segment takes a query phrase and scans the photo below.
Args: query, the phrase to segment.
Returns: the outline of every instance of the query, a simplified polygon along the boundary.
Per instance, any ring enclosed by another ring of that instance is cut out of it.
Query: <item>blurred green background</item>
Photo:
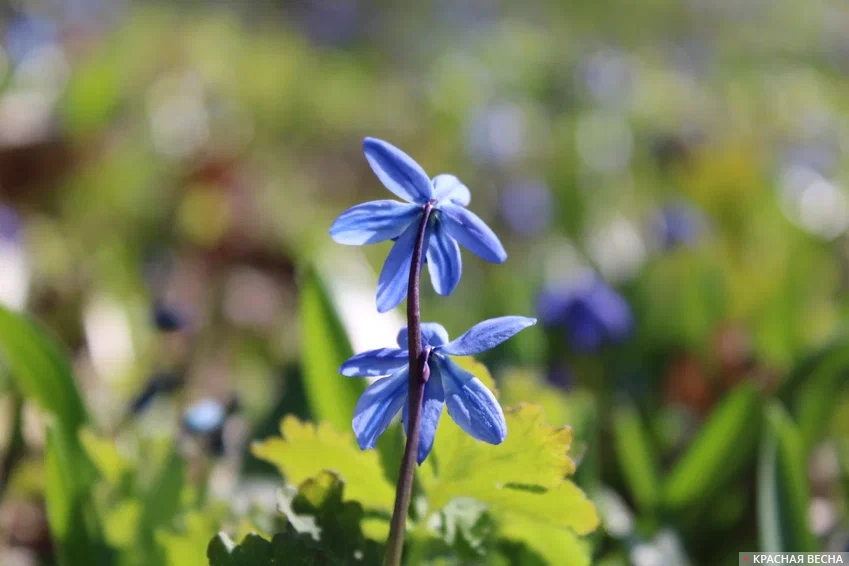
[[[389,197],[361,155],[363,136],[385,138],[413,156],[431,174],[454,172],[472,191],[471,209],[494,227],[510,257],[502,267],[465,254],[463,282],[448,299],[423,284],[423,318],[441,322],[454,336],[484,318],[510,314],[538,316],[542,323],[482,358],[497,380],[503,403],[541,402],[551,424],[574,427],[577,482],[598,504],[603,526],[592,542],[595,561],[607,564],[736,564],[738,550],[846,550],[849,543],[849,339],[845,326],[849,281],[849,8],[843,0],[703,1],[430,1],[407,4],[360,0],[134,2],[129,0],[21,0],[0,5],[0,303],[42,321],[66,348],[93,429],[138,458],[138,474],[157,476],[156,447],[177,437],[189,479],[236,524],[263,501],[271,514],[279,478],[245,451],[250,440],[272,435],[284,413],[350,426],[324,391],[349,384],[333,372],[336,354],[303,319],[306,307],[328,309],[355,351],[391,345],[402,314],[376,315],[373,285],[389,245],[347,248],[332,243],[327,228],[337,215],[355,203]],[[9,360],[0,372],[0,565],[24,566],[54,561],[44,508],[44,414],[13,386]],[[161,522],[181,532],[197,528],[202,545],[227,521],[207,514],[208,526],[176,521],[166,509]],[[328,371],[306,380],[303,360]]]

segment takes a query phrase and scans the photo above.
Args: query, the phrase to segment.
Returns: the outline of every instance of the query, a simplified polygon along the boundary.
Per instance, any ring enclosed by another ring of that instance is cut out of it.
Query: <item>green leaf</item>
[[[318,546],[330,558],[341,564],[347,564],[355,562],[363,564],[374,564],[379,562],[382,555],[380,546],[373,541],[367,540],[361,531],[360,524],[364,516],[363,509],[359,502],[345,501],[343,494],[346,487],[334,473],[322,472],[317,477],[306,480],[299,487],[297,496],[292,503],[292,509],[296,514],[314,516],[319,529]]]
[[[494,531],[494,526],[486,505],[471,498],[455,498],[439,511],[434,527],[451,550],[464,560],[476,560],[485,556],[487,550],[485,546],[486,541]]]
[[[91,492],[98,473],[81,446],[78,435],[88,416],[68,363],[57,342],[36,324],[22,316],[0,307],[0,361],[8,370],[18,390],[29,400],[33,402],[48,416],[47,437],[45,452],[45,491],[48,520],[52,534],[57,543],[59,563],[67,565],[87,563],[111,564],[112,554],[105,542]]]
[[[542,553],[559,548],[561,556],[579,557],[568,563],[589,564],[589,547],[582,544],[576,534],[588,534],[597,528],[599,520],[594,506],[574,484],[563,478],[575,472],[574,463],[567,457],[572,438],[570,428],[554,428],[545,424],[542,408],[536,405],[522,405],[505,411],[508,434],[502,445],[494,446],[472,439],[447,418],[441,419],[432,456],[421,466],[419,478],[432,512],[439,511],[455,498],[470,497],[487,505],[493,517],[502,528],[501,535],[524,543],[533,550]],[[480,377],[483,371],[464,361],[467,368]]]
[[[87,421],[88,417],[82,398],[73,378],[71,367],[65,358],[58,343],[37,324],[22,316],[0,307],[0,360],[8,369],[17,387],[26,398],[35,402],[40,408],[54,417],[68,431],[76,431]]]
[[[303,382],[313,419],[318,422],[328,422],[341,431],[350,428],[354,409],[359,397],[366,387],[363,380],[343,377],[339,373],[339,368],[353,353],[349,340],[331,299],[316,269],[307,269],[303,276],[300,291],[300,318]]]
[[[653,509],[659,497],[660,483],[656,456],[650,441],[648,432],[635,406],[629,401],[623,401],[614,408],[612,417],[614,445],[615,452],[619,462],[620,471],[623,475],[635,500],[644,510]]]
[[[348,501],[343,497],[344,485],[334,473],[322,472],[317,477],[306,480],[299,487],[295,497],[283,506],[289,520],[286,531],[277,534],[270,542],[255,534],[250,534],[237,546],[226,535],[220,534],[212,539],[207,548],[207,555],[211,566],[322,565],[332,564],[342,566],[359,564],[368,565],[380,563],[382,553],[379,545],[365,538],[360,528],[364,513],[361,504]],[[297,525],[308,527],[306,532],[298,532]],[[303,519],[307,516],[313,517],[313,521],[308,522]]]
[[[839,391],[847,385],[846,373],[849,368],[849,347],[844,343],[837,348],[827,352],[798,385],[791,405],[793,413],[797,421],[803,445],[808,452],[823,437],[832,421],[841,396]]]
[[[751,460],[757,440],[760,416],[758,391],[753,384],[747,382],[738,386],[727,395],[705,422],[696,438],[668,475],[665,485],[665,503],[671,507],[676,508],[688,505],[716,491],[738,471]]]
[[[157,545],[164,550],[164,563],[168,566],[178,566],[204,564],[207,556],[211,551],[217,561],[212,560],[212,556],[209,556],[211,564],[229,564],[219,561],[225,557],[229,558],[229,553],[222,554],[221,546],[226,547],[226,541],[230,540],[222,534],[212,539],[205,555],[205,545],[216,530],[219,517],[210,517],[208,513],[197,511],[187,513],[184,519],[184,529],[178,533],[163,528],[156,531],[155,538]],[[144,564],[150,564],[148,560],[144,558]]]
[[[89,426],[80,430],[79,439],[88,457],[94,464],[103,478],[113,486],[117,485],[125,473],[130,471],[132,464],[119,452],[116,444],[110,439],[97,435]]]
[[[589,566],[591,563],[589,542],[578,537],[573,531],[545,523],[534,521],[520,515],[506,515],[499,516],[499,534],[505,539],[523,543],[537,555],[545,560],[545,564],[560,564],[572,566]]]
[[[788,414],[778,402],[774,401],[765,409],[765,433],[762,440],[759,459],[757,505],[761,550],[765,552],[817,552],[816,540],[807,523],[807,511],[809,500],[805,449],[800,432]]]
[[[272,438],[252,444],[252,452],[256,457],[269,462],[277,467],[289,483],[300,484],[326,470],[336,473],[345,483],[345,500],[361,502],[367,509],[379,509],[391,511],[394,499],[394,487],[385,480],[378,453],[372,450],[363,451],[357,446],[352,432],[339,433],[328,423],[321,423],[316,427],[310,423],[305,423],[292,416],[286,416],[281,423],[281,438]]]

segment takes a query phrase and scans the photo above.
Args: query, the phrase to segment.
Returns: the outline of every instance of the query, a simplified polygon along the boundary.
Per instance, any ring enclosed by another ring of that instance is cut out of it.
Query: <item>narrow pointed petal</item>
[[[352,357],[341,365],[339,371],[342,375],[350,377],[363,377],[384,376],[392,373],[408,364],[408,352],[394,348],[383,348],[363,352]]]
[[[434,198],[443,201],[449,201],[462,206],[468,206],[471,200],[471,195],[469,190],[456,176],[448,174],[436,175],[433,180]]]
[[[462,245],[483,259],[495,263],[501,263],[506,260],[507,255],[500,241],[493,231],[475,214],[463,207],[452,203],[439,203],[440,214],[449,235],[455,239]]]
[[[379,200],[364,203],[350,208],[344,212],[335,220],[330,229],[330,235],[337,243],[351,245],[358,245],[375,243],[398,237],[413,221],[421,212],[421,207],[414,204],[406,204],[391,200]]]
[[[373,171],[387,188],[399,197],[409,202],[423,204],[433,197],[433,190],[431,181],[419,164],[403,151],[388,142],[373,138],[365,138],[363,145],[365,155]]]
[[[462,356],[474,355],[493,348],[510,338],[522,330],[536,323],[536,319],[517,316],[507,316],[487,320],[475,325],[458,338],[439,348],[441,352],[451,355]]]
[[[435,365],[431,369],[430,379],[426,385],[423,401],[418,450],[417,451],[417,462],[420,466],[431,452],[435,439],[435,435],[445,402],[443,384]],[[409,435],[409,402],[406,402],[402,410],[402,421],[404,426],[405,434]]]
[[[419,226],[414,222],[401,234],[394,244],[388,255],[378,279],[377,296],[377,310],[382,313],[391,310],[403,301],[407,293],[408,283],[413,251]],[[424,246],[428,245],[426,236]]]
[[[438,366],[442,380],[448,413],[461,429],[476,439],[492,444],[499,444],[506,438],[507,428],[503,412],[498,402],[490,390],[476,377],[463,369],[450,359],[440,353],[433,353],[431,357],[431,367]]]
[[[455,240],[449,236],[441,222],[437,222],[434,227],[429,239],[429,245],[427,255],[427,264],[433,286],[437,293],[444,296],[451,294],[458,284],[462,274],[462,263],[459,246]]]
[[[437,323],[429,322],[425,322],[420,325],[421,332],[423,339],[423,346],[428,345],[432,347],[440,346],[449,342],[449,335],[443,326]],[[400,348],[408,350],[408,330],[405,326],[399,332],[397,336],[397,342]]]
[[[355,408],[352,426],[359,445],[361,449],[374,448],[376,440],[385,430],[401,409],[407,398],[407,387],[408,369],[405,367],[392,375],[375,382],[366,389],[360,398]]]
[[[434,444],[435,436],[445,399],[442,380],[435,366],[431,366],[430,377],[425,387],[422,411],[417,459],[419,466],[427,458]]]

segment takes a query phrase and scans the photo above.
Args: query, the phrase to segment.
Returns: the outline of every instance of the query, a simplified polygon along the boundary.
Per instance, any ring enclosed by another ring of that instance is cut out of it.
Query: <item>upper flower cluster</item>
[[[493,444],[500,444],[507,435],[506,423],[501,407],[492,393],[478,378],[463,369],[449,357],[474,355],[493,348],[522,330],[536,323],[535,319],[516,316],[507,316],[481,322],[451,342],[444,327],[436,323],[421,323],[422,346],[426,352],[429,375],[425,388],[417,458],[419,465],[425,460],[432,448],[438,423],[444,404],[452,418],[466,433],[477,439]],[[399,411],[403,410],[402,420],[407,428],[408,384],[408,332],[406,327],[398,333],[397,341],[399,348],[385,348],[363,352],[352,357],[341,366],[340,373],[346,376],[389,376],[370,385],[362,395],[355,409],[353,428],[361,449],[373,448],[376,441]]]
[[[363,145],[365,155],[373,171],[387,188],[406,203],[390,200],[377,200],[354,206],[341,214],[331,226],[330,235],[338,243],[352,245],[376,243],[391,239],[396,240],[379,275],[377,294],[377,307],[379,312],[387,312],[402,302],[407,293],[409,271],[420,222],[427,209],[431,208],[423,250],[434,289],[441,295],[449,295],[457,285],[462,275],[462,263],[458,243],[483,259],[495,263],[502,263],[508,257],[497,236],[480,218],[466,208],[471,199],[469,189],[454,175],[442,174],[430,179],[420,165],[400,149],[382,140],[365,138]]]

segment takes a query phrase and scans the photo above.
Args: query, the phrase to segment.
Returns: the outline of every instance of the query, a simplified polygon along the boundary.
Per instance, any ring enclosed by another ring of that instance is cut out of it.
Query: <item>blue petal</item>
[[[355,408],[352,426],[359,445],[361,449],[374,448],[377,438],[383,433],[394,417],[401,409],[407,398],[408,384],[408,369],[405,367],[392,375],[379,380],[370,385],[361,396]]]
[[[419,227],[417,223],[412,223],[397,239],[389,253],[383,267],[378,280],[377,295],[377,310],[382,313],[389,311],[403,301],[407,293],[412,256]],[[427,247],[427,239],[425,239],[425,247]]]
[[[350,208],[344,212],[335,220],[330,229],[330,235],[338,244],[357,245],[375,243],[398,237],[423,209],[419,205],[406,204],[391,200],[379,200],[364,203]]]
[[[409,202],[423,204],[433,198],[433,190],[431,181],[419,164],[403,151],[388,142],[373,138],[365,138],[363,145],[365,155],[372,169],[384,185],[397,196]]]
[[[518,316],[505,316],[484,321],[474,326],[461,336],[449,343],[439,348],[441,352],[452,355],[461,356],[474,355],[490,349],[505,341],[524,329],[535,324],[537,319]]]
[[[356,376],[385,376],[408,364],[408,353],[402,350],[393,348],[382,348],[363,352],[352,357],[341,365],[339,371],[341,374],[349,377]]]
[[[448,413],[461,429],[474,438],[492,444],[500,444],[506,437],[507,431],[506,422],[500,405],[490,390],[472,374],[462,369],[453,361],[440,353],[433,353],[431,357],[431,367],[437,366],[442,379]]]
[[[479,217],[461,206],[447,202],[438,204],[442,219],[449,235],[455,239],[462,245],[483,259],[495,263],[501,263],[506,260],[507,254],[498,238],[494,233]]]
[[[423,342],[423,347],[427,345],[434,347],[444,345],[450,340],[447,332],[443,326],[437,323],[425,322],[420,325]],[[397,342],[400,348],[404,349],[408,349],[408,329],[405,327],[399,331],[397,338]]]
[[[436,366],[431,365],[430,377],[425,387],[420,428],[419,442],[417,454],[417,462],[420,466],[427,457],[432,449],[438,424],[444,405],[444,393],[441,376]],[[403,406],[403,420],[406,432],[409,433],[408,422],[408,416],[409,402]]]
[[[436,175],[433,180],[434,198],[443,201],[449,201],[462,206],[468,206],[471,200],[471,195],[469,190],[456,176],[448,174]]]
[[[444,296],[451,294],[459,282],[462,272],[462,262],[459,247],[456,241],[448,235],[442,223],[436,221],[429,239],[429,245],[427,253],[427,264],[433,286],[437,293]]]

